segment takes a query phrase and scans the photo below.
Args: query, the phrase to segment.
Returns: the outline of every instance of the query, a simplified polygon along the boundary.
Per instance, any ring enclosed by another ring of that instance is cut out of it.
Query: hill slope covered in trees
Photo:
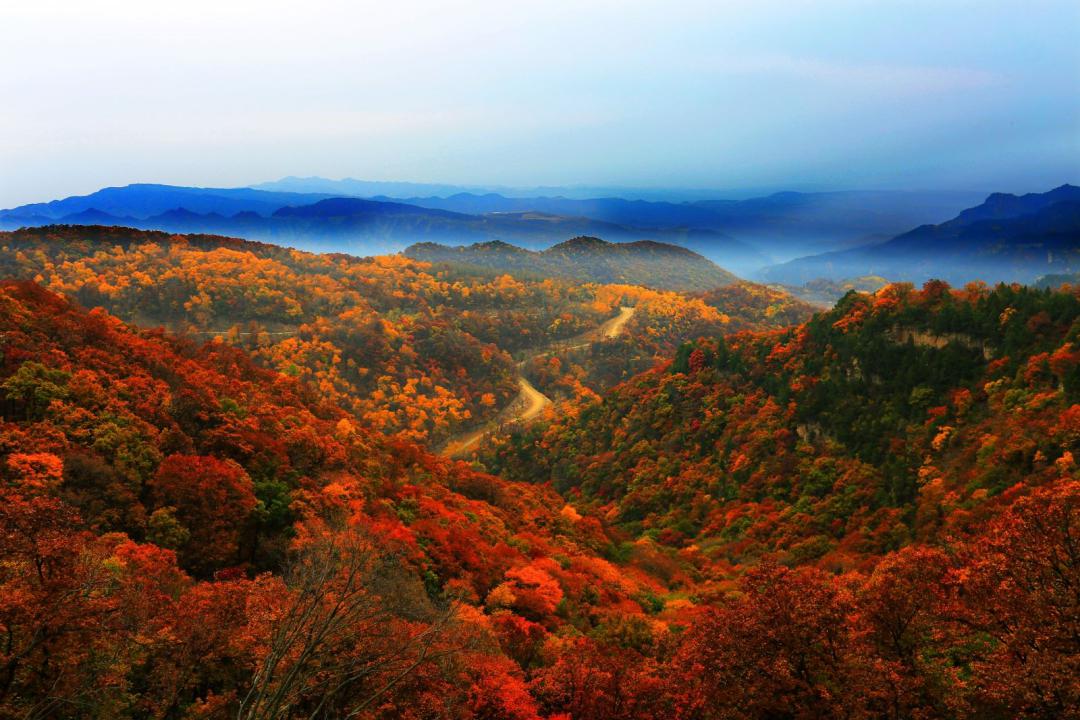
[[[0,662],[0,716],[22,717],[583,719],[779,717],[1067,717],[1080,703],[1080,644],[1077,639],[1080,525],[1080,300],[1072,290],[892,285],[872,295],[851,292],[835,309],[810,318],[788,297],[742,283],[691,296],[633,286],[530,279],[396,258],[321,256],[232,239],[103,228],[53,227],[0,235],[2,273],[27,280],[0,284]],[[474,466],[439,458],[416,444],[452,427],[446,407],[463,398],[497,410],[499,382],[522,371],[561,390],[561,412],[493,437]],[[626,304],[636,308],[618,338],[543,357],[519,370],[511,354],[581,336]]]
[[[895,284],[872,296],[852,293],[834,309],[790,330],[709,338],[682,347],[670,364],[634,378],[562,421],[527,428],[502,439],[491,451],[488,467],[507,476],[544,480],[637,535],[648,535],[676,547],[694,546],[726,561],[750,562],[767,553],[847,569],[913,540],[933,540],[982,520],[1006,490],[1074,474],[1072,426],[1080,393],[1080,301],[1072,294],[1005,287],[989,290],[978,285],[958,292],[933,282],[921,291]]]
[[[783,393],[778,380],[804,378],[803,347],[852,332],[856,352],[879,320],[918,320],[924,303],[948,332],[951,320],[936,289],[908,299],[855,300],[823,322],[774,338],[766,375],[746,380],[740,413],[775,419],[748,443],[727,480],[736,496],[713,525],[737,528],[724,550],[705,530],[689,545],[678,528],[628,538],[589,512],[594,490],[582,484],[572,508],[546,487],[501,480],[369,431],[295,380],[255,365],[240,350],[133,330],[100,310],[85,312],[32,283],[0,284],[0,495],[0,623],[5,631],[0,708],[9,717],[276,717],[604,718],[834,717],[1063,717],[1077,706],[1076,534],[1080,488],[1073,477],[1075,360],[1062,328],[1075,313],[1073,297],[997,293],[973,305],[982,312],[1006,303],[1001,334],[987,320],[964,347],[992,336],[1016,361],[989,360],[985,397],[954,392],[912,427],[912,444],[931,434],[917,533],[903,532],[903,512],[870,520],[857,548],[859,569],[834,574],[850,564],[809,554],[755,551],[778,521],[813,520],[832,503],[822,531],[843,537],[845,508],[871,503],[878,487],[886,508],[902,500],[903,484],[834,450],[832,462],[811,447],[795,448],[814,467],[789,488],[756,471],[770,451],[791,463],[779,405],[754,392]],[[634,383],[640,388],[675,377],[690,408],[720,374],[738,374],[742,343],[702,344]],[[978,451],[997,475],[958,477],[955,467],[976,431],[997,429],[981,406],[1001,402],[1019,411],[1026,432],[984,438]],[[924,382],[918,413],[961,377],[976,377],[985,358],[981,347],[957,375],[943,368]],[[632,532],[643,507],[612,483],[613,520]],[[774,501],[771,519],[754,512],[743,498],[762,492]],[[710,509],[709,492],[683,507],[692,520]],[[719,416],[706,416],[696,429],[711,442]],[[655,458],[677,472],[677,457],[656,447]],[[887,404],[900,380],[869,400]],[[659,406],[647,395],[631,420]],[[810,494],[787,514],[783,499]],[[664,492],[686,489],[685,475]],[[1034,424],[1053,418],[1060,430]]]
[[[737,282],[738,278],[699,255],[682,247],[654,242],[608,243],[598,238],[578,237],[558,244],[538,253],[499,242],[476,244],[466,247],[448,247],[431,243],[422,243],[410,246],[403,253],[409,257],[434,263],[466,264],[509,273],[561,278],[587,282],[629,284],[676,291],[705,291]]]
[[[0,234],[0,276],[37,280],[89,307],[102,307],[135,324],[164,327],[203,339],[219,336],[250,351],[262,363],[309,382],[375,428],[435,444],[462,428],[492,418],[517,392],[512,354],[592,331],[625,303],[642,305],[640,341],[634,346],[635,368],[644,369],[657,357],[699,333],[720,332],[730,322],[779,326],[768,303],[706,306],[701,300],[624,285],[579,284],[557,279],[519,279],[504,273],[464,268],[433,268],[427,263],[399,257],[358,258],[342,255],[317,255],[266,244],[214,236],[170,234],[111,227],[50,226]]]
[[[564,503],[550,491],[509,484],[357,426],[350,416],[291,378],[257,367],[242,352],[217,341],[200,346],[156,333],[135,332],[101,310],[87,313],[31,283],[1,284],[0,429],[0,543],[2,550],[0,621],[6,635],[0,703],[4,715],[71,716],[68,705],[93,707],[114,717],[187,716],[293,717],[328,703],[322,714],[335,716],[372,701],[372,718],[396,705],[437,708],[455,717],[536,717],[521,670],[505,652],[527,658],[547,635],[568,622],[588,629],[622,613],[642,613],[635,596],[653,596],[660,586],[639,569],[614,569],[595,552],[609,543],[601,525],[561,511]]]

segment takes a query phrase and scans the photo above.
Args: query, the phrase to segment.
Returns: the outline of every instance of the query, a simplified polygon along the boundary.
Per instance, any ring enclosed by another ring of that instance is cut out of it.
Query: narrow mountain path
[[[453,438],[445,444],[439,453],[446,457],[460,457],[476,446],[482,438],[502,425],[515,422],[527,422],[537,417],[544,409],[552,404],[552,400],[538,390],[519,372],[518,378],[519,396],[494,419],[476,429]],[[599,340],[614,338],[623,332],[625,324],[634,315],[635,307],[621,306],[617,316],[606,321],[597,328],[567,342],[549,344],[530,353],[518,363],[518,368],[523,368],[531,359],[560,352],[584,348]]]
[[[618,336],[622,331],[626,323],[633,315],[635,311],[635,307],[622,306],[617,316],[607,321],[600,326],[599,331],[603,338],[613,338]]]
[[[518,420],[527,421],[537,417],[543,410],[547,406],[552,404],[552,400],[539,391],[525,378],[519,376],[520,397],[525,400],[525,407],[517,417]]]

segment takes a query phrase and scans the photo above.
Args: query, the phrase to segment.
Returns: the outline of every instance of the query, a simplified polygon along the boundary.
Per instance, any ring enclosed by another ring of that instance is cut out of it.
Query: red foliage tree
[[[179,551],[182,565],[196,573],[205,573],[240,561],[240,543],[250,514],[257,504],[251,480],[241,467],[230,461],[223,461],[213,457],[189,455],[171,455],[164,460],[148,484],[152,503],[156,507],[174,507],[175,517],[189,534],[189,539]]]
[[[858,708],[867,689],[858,681],[858,665],[853,650],[852,629],[848,619],[854,607],[848,590],[819,571],[807,569],[791,570],[774,565],[765,565],[748,573],[740,585],[744,594],[734,602],[704,611],[690,630],[678,652],[670,675],[679,717],[708,719],[734,717],[828,717],[851,716]]]
[[[971,642],[982,648],[972,663],[973,679],[985,714],[998,713],[1016,717],[1066,717],[1080,709],[1080,482],[1070,480],[1040,489],[1020,499],[994,521],[983,538],[971,544],[967,563],[952,575],[958,603],[954,611],[960,626],[969,630]]]
[[[664,683],[660,680],[655,661],[629,649],[597,642],[587,638],[578,639],[554,644],[551,649],[554,656],[550,665],[539,672],[533,682],[533,689],[543,709],[551,713],[564,713],[575,720],[630,720],[634,718],[671,717],[671,709],[664,692]]]

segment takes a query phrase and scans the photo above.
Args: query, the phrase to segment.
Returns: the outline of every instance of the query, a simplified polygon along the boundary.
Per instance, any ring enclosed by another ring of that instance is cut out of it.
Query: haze
[[[609,2],[218,2],[160,3],[132,2],[34,2],[0,10],[0,97],[0,208],[90,191],[140,181],[215,186],[244,185],[291,174],[472,184],[624,186],[951,189],[1022,192],[1045,189],[1080,177],[1080,3],[1064,2]]]

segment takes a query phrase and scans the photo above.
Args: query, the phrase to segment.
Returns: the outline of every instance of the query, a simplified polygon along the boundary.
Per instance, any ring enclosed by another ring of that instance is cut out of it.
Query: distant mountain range
[[[954,214],[970,203],[971,194],[871,192],[804,193],[787,192],[740,200],[706,198],[674,202],[621,197],[511,196],[489,192],[462,192],[457,186],[311,178],[290,178],[253,188],[199,188],[143,184],[103,189],[91,194],[0,211],[0,229],[56,223],[120,225],[177,232],[213,232],[289,244],[313,250],[337,250],[360,254],[397,251],[418,241],[461,244],[501,240],[538,250],[576,235],[599,236],[612,241],[654,240],[682,245],[746,276],[767,264],[812,252],[840,249],[873,239],[883,240],[910,227]],[[369,201],[322,203],[345,196]],[[290,209],[309,206],[303,213]]]
[[[268,215],[285,206],[313,203],[333,195],[266,191],[247,188],[200,188],[154,184],[133,184],[128,186],[105,188],[84,196],[75,196],[49,202],[24,205],[13,209],[0,211],[0,219],[8,226],[18,222],[28,225],[48,224],[57,221],[72,221],[78,218],[80,213],[93,213],[86,218],[113,217],[117,219],[137,218],[144,219],[172,210],[183,209],[194,214],[217,214],[227,216],[242,212]]]
[[[843,278],[878,275],[894,280],[921,282],[931,278],[943,279],[956,284],[977,280],[993,283],[1000,281],[1032,282],[1041,276],[1054,273],[1063,274],[1080,271],[1080,187],[1064,185],[1048,192],[1023,195],[993,194],[981,204],[963,211],[950,221],[935,225],[924,225],[883,243],[806,257],[766,269],[763,274],[768,281],[799,285],[818,278]]]
[[[651,241],[641,241],[626,243],[610,243],[595,237],[577,237],[540,252],[534,252],[499,241],[479,243],[466,247],[451,247],[430,243],[414,244],[404,251],[405,256],[435,263],[462,264],[531,277],[556,277],[588,282],[630,284],[679,291],[704,291],[739,282],[738,278],[700,255],[682,247]]]
[[[362,255],[399,251],[419,240],[456,244],[503,240],[539,250],[568,238],[581,235],[600,236],[614,241],[657,240],[688,246],[707,246],[714,255],[740,267],[758,267],[767,263],[769,258],[758,249],[713,229],[676,226],[641,227],[582,216],[530,211],[471,213],[399,202],[389,198],[371,199],[260,190],[197,188],[142,184],[104,189],[88,195],[0,211],[0,229],[52,224],[115,225],[180,233],[210,233],[237,236],[321,251],[339,251]]]
[[[242,237],[318,251],[337,251],[360,255],[397,252],[421,241],[455,246],[501,242],[539,251],[571,237],[588,236],[623,243],[645,240],[683,246],[744,277],[795,286],[821,278],[833,281],[865,276],[917,281],[932,276],[955,279],[1016,280],[1028,282],[1044,274],[1076,272],[1076,209],[1057,205],[1077,201],[1078,189],[1068,184],[1048,193],[1020,196],[993,194],[984,200],[970,193],[857,191],[817,193],[784,192],[748,199],[648,200],[619,197],[512,196],[490,192],[460,192],[458,186],[294,178],[256,188],[203,188],[142,184],[103,189],[94,193],[0,211],[0,229],[59,224],[123,226],[179,233],[209,233]],[[343,196],[345,190],[355,193],[393,192],[405,195]]]
[[[969,193],[853,191],[817,193],[784,192],[743,200],[717,199],[674,203],[609,197],[574,199],[563,197],[508,197],[493,193],[481,195],[461,193],[446,197],[410,197],[397,200],[411,205],[473,214],[539,212],[553,215],[581,217],[632,227],[686,229],[687,237],[683,244],[722,263],[724,259],[716,255],[708,237],[694,237],[694,231],[713,230],[752,245],[778,260],[885,239],[915,226],[945,218],[982,199],[981,195]]]
[[[583,217],[637,229],[683,229],[683,240],[637,234],[639,239],[650,238],[678,242],[728,267],[737,268],[742,274],[754,274],[756,258],[748,258],[745,265],[732,258],[726,247],[704,231],[719,232],[756,248],[774,263],[809,254],[883,241],[911,228],[948,218],[985,198],[985,193],[958,191],[868,191],[796,192],[771,189],[732,191],[688,189],[651,189],[586,186],[564,187],[490,188],[315,178],[288,178],[254,187],[265,190],[334,193],[353,195],[469,214],[536,212],[567,217]]]
[[[616,197],[636,200],[682,202],[728,198],[746,198],[770,194],[786,188],[767,187],[761,188],[715,189],[668,187],[641,187],[597,185],[544,186],[474,185],[361,180],[349,178],[335,180],[316,176],[303,177],[289,176],[278,180],[251,185],[255,189],[284,192],[325,193],[342,196],[372,197],[381,195],[396,198],[405,198],[415,196],[431,196],[446,197],[463,193],[480,195],[494,193],[515,197],[554,196],[581,199],[600,197]]]

